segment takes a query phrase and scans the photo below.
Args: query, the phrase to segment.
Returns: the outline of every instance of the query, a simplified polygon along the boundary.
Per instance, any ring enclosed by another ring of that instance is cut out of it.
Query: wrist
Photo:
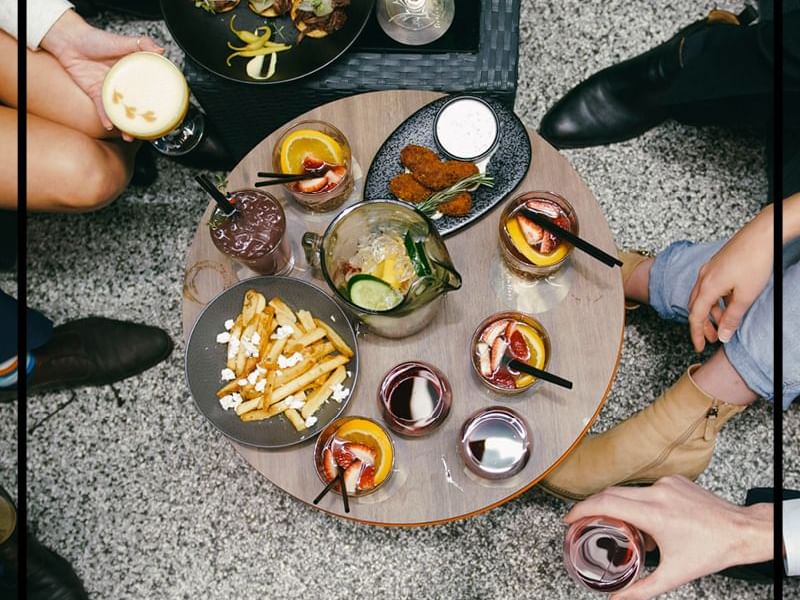
[[[83,35],[84,30],[91,27],[73,10],[66,10],[52,26],[40,43],[40,47],[59,59],[72,47],[74,47],[76,43]]]
[[[770,503],[760,503],[751,506],[743,507],[736,507],[736,513],[732,521],[733,531],[732,546],[730,550],[730,555],[733,560],[732,564],[752,564],[768,561],[774,559],[774,534],[773,530],[774,518],[774,506]]]

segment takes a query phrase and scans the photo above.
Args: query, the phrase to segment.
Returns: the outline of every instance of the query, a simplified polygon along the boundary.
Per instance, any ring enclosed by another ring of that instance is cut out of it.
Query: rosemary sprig
[[[447,201],[451,200],[461,192],[468,191],[472,188],[483,185],[489,187],[493,187],[494,182],[494,178],[481,173],[477,173],[466,178],[458,182],[450,187],[432,194],[428,199],[417,205],[417,208],[429,217],[436,213],[439,206]]]

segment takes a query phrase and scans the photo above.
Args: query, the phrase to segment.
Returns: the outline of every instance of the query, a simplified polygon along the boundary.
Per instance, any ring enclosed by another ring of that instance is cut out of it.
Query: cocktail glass
[[[136,139],[149,141],[158,152],[170,156],[179,156],[189,153],[199,144],[203,136],[205,126],[204,115],[189,104],[189,89],[185,78],[178,67],[167,58],[152,52],[136,52],[126,56],[113,65],[105,77],[102,90],[103,106],[111,122],[121,131]]]
[[[394,40],[407,45],[424,45],[432,42],[444,35],[452,23],[455,12],[455,0],[379,0],[376,8],[378,22],[385,33]]]
[[[636,528],[620,520],[602,516],[595,516],[581,519],[572,524],[567,532],[564,543],[564,558],[566,569],[575,581],[589,590],[607,593],[620,591],[632,584],[638,577],[644,562],[645,552],[643,536]]]
[[[306,120],[292,124],[282,131],[278,141],[273,150],[273,168],[275,172],[286,174],[303,174],[303,170],[290,171],[284,168],[281,158],[282,150],[286,142],[292,135],[304,130],[309,130],[319,132],[334,140],[341,150],[342,159],[339,164],[328,164],[327,166],[338,167],[343,166],[346,170],[344,177],[333,188],[328,190],[324,187],[321,191],[310,193],[304,193],[300,188],[310,182],[294,182],[283,185],[298,204],[305,209],[315,212],[324,212],[331,211],[341,206],[348,198],[354,187],[354,178],[352,172],[352,154],[350,145],[344,134],[332,124],[322,121]]]
[[[569,221],[571,234],[579,235],[579,225],[576,212],[568,201],[558,194],[540,191],[532,191],[518,195],[506,204],[501,214],[499,224],[499,233],[501,253],[506,264],[515,274],[528,278],[539,279],[547,277],[555,273],[565,265],[573,249],[572,245],[559,239],[559,245],[550,257],[559,257],[552,262],[544,260],[542,264],[536,264],[519,249],[520,240],[514,241],[514,236],[509,229],[509,221],[516,218],[524,206],[530,201],[545,200],[556,204],[563,212]]]

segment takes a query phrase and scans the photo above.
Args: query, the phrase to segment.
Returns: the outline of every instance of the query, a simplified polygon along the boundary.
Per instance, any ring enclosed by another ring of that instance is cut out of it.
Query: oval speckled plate
[[[495,177],[494,188],[482,186],[473,195],[473,205],[469,214],[461,217],[443,216],[434,222],[442,236],[451,235],[475,222],[512,193],[526,175],[531,163],[531,144],[526,128],[514,112],[495,99],[477,94],[457,94],[436,100],[424,106],[405,121],[388,137],[376,154],[365,179],[364,200],[395,199],[389,188],[389,181],[404,170],[399,158],[401,149],[410,143],[429,147],[443,157],[435,142],[433,125],[437,112],[448,101],[459,96],[477,96],[490,104],[497,114],[500,124],[500,139],[497,149],[486,166],[486,174]]]
[[[285,447],[312,439],[343,412],[353,394],[357,380],[359,362],[356,335],[349,320],[334,300],[319,288],[307,282],[287,277],[262,276],[244,280],[222,292],[207,305],[193,326],[186,348],[185,367],[187,383],[198,409],[214,426],[231,439],[245,445],[268,449]],[[340,404],[330,398],[314,415],[318,420],[313,426],[301,432],[296,431],[283,414],[262,421],[242,422],[233,409],[224,410],[215,394],[224,384],[220,378],[221,370],[225,368],[227,345],[215,342],[217,334],[223,332],[225,320],[234,319],[241,311],[245,292],[251,288],[259,291],[269,300],[277,295],[295,312],[304,309],[328,323],[353,350],[355,354],[345,368],[351,373],[342,385],[352,391]]]

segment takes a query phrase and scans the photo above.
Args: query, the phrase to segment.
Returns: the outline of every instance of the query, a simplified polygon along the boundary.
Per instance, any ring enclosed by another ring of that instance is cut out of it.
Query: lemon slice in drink
[[[344,163],[343,151],[341,146],[334,138],[320,131],[309,129],[302,129],[293,132],[286,136],[281,145],[280,156],[281,172],[289,174],[304,174],[303,160],[308,155],[332,165],[340,165]]]
[[[538,332],[533,328],[526,324],[517,322],[517,329],[522,335],[530,351],[530,359],[526,362],[530,365],[543,370],[545,365],[546,351],[544,341]],[[526,374],[522,374],[516,379],[515,383],[517,388],[525,387],[531,384],[535,379],[532,375]]]

